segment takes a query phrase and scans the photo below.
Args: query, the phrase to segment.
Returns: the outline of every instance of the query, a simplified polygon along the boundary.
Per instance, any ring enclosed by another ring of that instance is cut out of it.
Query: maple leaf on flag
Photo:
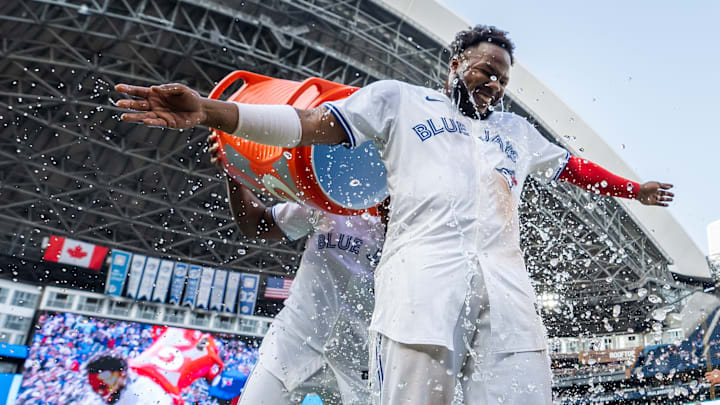
[[[88,253],[84,251],[83,251],[81,246],[78,245],[74,247],[76,248],[71,249],[67,249],[67,253],[72,257],[77,258],[81,258],[86,257]]]
[[[102,266],[107,254],[108,248],[68,238],[52,235],[51,234],[49,242],[43,256],[43,260],[60,263],[89,268],[95,270],[99,270]]]

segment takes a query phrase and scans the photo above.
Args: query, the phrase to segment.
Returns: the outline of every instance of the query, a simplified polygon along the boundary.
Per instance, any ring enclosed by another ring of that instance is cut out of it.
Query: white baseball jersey
[[[391,215],[382,259],[375,275],[376,304],[370,329],[402,343],[441,345],[453,350],[453,334],[468,287],[468,273],[481,270],[489,296],[493,345],[499,353],[546,349],[543,326],[535,308],[535,298],[519,244],[519,222],[518,209],[522,187],[527,176],[534,173],[546,181],[556,179],[570,156],[564,149],[551,143],[523,118],[510,113],[493,113],[487,120],[474,120],[462,115],[446,96],[434,90],[395,81],[380,81],[363,88],[346,99],[326,104],[347,133],[352,147],[368,141],[375,142],[387,171],[387,180],[391,201]]]
[[[360,379],[367,374],[368,361],[367,330],[373,308],[373,271],[379,261],[384,235],[384,227],[379,218],[371,216],[343,216],[317,212],[294,203],[284,203],[273,206],[272,211],[274,220],[289,239],[294,240],[309,235],[300,265],[283,308],[277,316],[261,347],[261,355],[266,368],[282,381],[288,389],[292,390],[322,367],[325,362],[332,362],[348,374]]]

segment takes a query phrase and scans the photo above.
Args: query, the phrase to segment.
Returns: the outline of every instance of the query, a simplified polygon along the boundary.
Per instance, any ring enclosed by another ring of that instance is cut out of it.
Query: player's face
[[[476,46],[467,49],[459,59],[453,59],[450,66],[449,85],[452,90],[452,96],[458,101],[461,112],[471,116],[476,112],[481,116],[485,116],[493,106],[497,104],[503,98],[505,88],[509,80],[509,73],[511,64],[510,55],[503,47],[484,42]]]
[[[88,374],[88,379],[91,386],[96,393],[101,396],[106,403],[113,403],[118,401],[121,392],[125,385],[126,376],[124,371],[103,371],[101,372]]]

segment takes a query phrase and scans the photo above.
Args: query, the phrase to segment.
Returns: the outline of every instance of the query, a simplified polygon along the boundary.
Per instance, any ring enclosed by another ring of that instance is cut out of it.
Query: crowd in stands
[[[83,315],[46,313],[39,317],[36,330],[24,368],[23,378],[17,401],[18,405],[55,405],[80,404],[84,398],[92,392],[87,380],[84,364],[96,353],[111,351],[131,359],[138,355],[153,343],[152,325],[88,317]],[[244,341],[230,336],[216,335],[216,341],[225,365],[224,370],[236,369],[248,374],[257,360],[258,352],[257,348],[248,346]],[[217,403],[207,395],[209,387],[206,381],[199,379],[182,394],[187,405],[212,405]]]

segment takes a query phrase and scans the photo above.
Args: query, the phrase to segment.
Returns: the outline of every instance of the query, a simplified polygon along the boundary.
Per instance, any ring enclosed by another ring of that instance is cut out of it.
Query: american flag
[[[293,280],[292,279],[275,277],[268,277],[265,291],[264,296],[265,298],[284,299],[288,298],[291,285]]]

